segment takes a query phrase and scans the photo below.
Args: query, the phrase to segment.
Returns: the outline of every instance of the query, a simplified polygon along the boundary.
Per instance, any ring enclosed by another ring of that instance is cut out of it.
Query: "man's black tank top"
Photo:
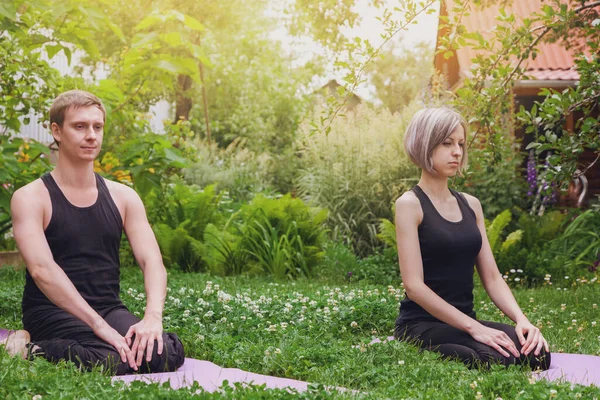
[[[99,312],[122,304],[119,296],[120,286],[120,267],[119,252],[123,223],[119,212],[102,177],[95,173],[98,195],[96,202],[88,207],[78,207],[70,203],[58,186],[49,172],[41,178],[49,192],[52,206],[51,221],[44,232],[55,262],[61,267],[82,296],[92,308]],[[23,314],[42,306],[55,306],[38,288],[27,270],[22,306]]]
[[[457,222],[448,221],[440,215],[429,198],[419,186],[415,186],[412,190],[420,201],[423,212],[423,219],[418,228],[418,235],[423,267],[424,283],[444,300],[472,318],[476,317],[473,307],[473,285],[474,265],[482,244],[482,238],[476,222],[476,216],[463,195],[451,189],[451,193],[457,200],[463,218]],[[406,295],[400,306],[400,313],[396,322],[397,326],[416,321],[439,321]]]

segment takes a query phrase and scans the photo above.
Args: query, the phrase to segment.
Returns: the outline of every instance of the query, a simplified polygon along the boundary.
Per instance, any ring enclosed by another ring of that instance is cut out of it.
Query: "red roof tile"
[[[575,69],[575,51],[568,48],[566,43],[562,42],[542,43],[538,45],[537,56],[534,60],[530,58],[523,63],[527,70],[526,75],[533,79],[546,80],[579,80],[579,75]],[[484,38],[491,38],[494,26],[498,24],[497,18],[500,14],[500,6],[496,4],[483,9],[476,8],[471,10],[471,14],[463,18],[463,22],[468,32],[480,32]],[[514,0],[513,4],[505,5],[505,11],[507,15],[514,14],[517,20],[521,20],[541,10],[542,0]],[[481,50],[477,50],[464,46],[457,51],[457,55],[461,77],[468,76],[472,64],[471,60],[477,54],[481,54]],[[451,12],[455,0],[444,0],[448,14],[452,17]]]

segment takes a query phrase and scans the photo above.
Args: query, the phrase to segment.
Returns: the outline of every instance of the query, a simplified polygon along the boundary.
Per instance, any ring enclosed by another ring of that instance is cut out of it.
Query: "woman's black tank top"
[[[473,285],[474,265],[482,244],[482,238],[476,222],[476,216],[463,195],[451,189],[451,193],[457,200],[463,218],[457,222],[448,221],[441,216],[425,193],[419,186],[415,186],[412,190],[420,201],[423,212],[423,219],[418,228],[418,235],[422,259],[424,278],[424,283],[444,300],[472,318],[476,318],[473,306]],[[400,313],[395,324],[400,325],[415,321],[439,321],[406,295],[400,306]]]
[[[123,225],[121,216],[102,177],[95,173],[98,195],[96,202],[88,207],[78,207],[70,203],[58,186],[49,172],[41,178],[49,192],[52,206],[51,221],[44,232],[55,262],[61,267],[82,296],[92,308],[99,312],[122,304],[119,297],[120,285],[120,268],[119,251]],[[55,306],[40,290],[27,270],[22,306],[23,314],[39,306]]]

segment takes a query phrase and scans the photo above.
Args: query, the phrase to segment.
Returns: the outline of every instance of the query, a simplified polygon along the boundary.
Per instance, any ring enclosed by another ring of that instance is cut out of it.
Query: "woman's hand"
[[[539,329],[528,321],[525,319],[516,323],[515,331],[522,346],[521,353],[524,355],[528,355],[534,349],[534,356],[539,356],[542,346],[549,353],[549,345],[542,335]]]
[[[518,359],[520,355],[512,339],[503,331],[491,328],[478,323],[474,329],[470,333],[473,338],[477,341],[493,348],[505,357],[508,358],[510,355],[507,350]]]

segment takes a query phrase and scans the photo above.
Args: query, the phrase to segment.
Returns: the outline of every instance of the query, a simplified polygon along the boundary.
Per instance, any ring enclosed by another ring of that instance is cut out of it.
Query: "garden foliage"
[[[343,241],[351,245],[357,254],[364,255],[368,254],[381,245],[377,237],[377,227],[380,218],[390,218],[392,204],[403,192],[411,188],[418,181],[418,172],[403,150],[403,135],[409,119],[416,107],[414,104],[403,113],[391,114],[386,110],[375,111],[365,107],[359,107],[344,118],[337,119],[333,122],[331,131],[327,135],[320,133],[312,134],[308,126],[304,126],[300,133],[299,146],[301,157],[301,167],[297,183],[299,195],[308,202],[329,210],[328,225],[331,230],[333,239]]]

